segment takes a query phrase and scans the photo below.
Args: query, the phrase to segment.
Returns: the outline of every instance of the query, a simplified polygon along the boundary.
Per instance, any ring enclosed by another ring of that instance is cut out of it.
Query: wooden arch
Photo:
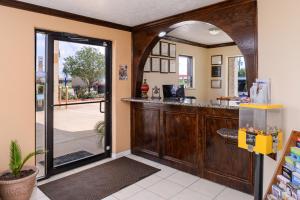
[[[256,0],[229,0],[220,3],[198,9],[166,18],[159,20],[134,27],[132,35],[133,41],[133,65],[132,94],[135,98],[140,96],[140,87],[142,83],[144,65],[149,54],[152,49],[159,40],[158,34],[163,31],[167,32],[171,30],[170,27],[175,24],[187,21],[200,21],[212,24],[218,27],[228,34],[232,38],[239,48],[245,58],[247,79],[247,87],[250,87],[257,77],[258,66],[257,61],[257,4]]]

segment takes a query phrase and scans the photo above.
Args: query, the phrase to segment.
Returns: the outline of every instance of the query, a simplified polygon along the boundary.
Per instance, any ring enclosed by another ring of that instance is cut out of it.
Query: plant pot
[[[36,177],[38,173],[38,169],[35,167],[24,166],[23,170],[28,170],[33,169],[34,173],[30,175],[20,179],[14,180],[4,181],[0,181],[0,199],[3,200],[29,200],[31,197],[36,181]],[[3,174],[8,172],[9,171],[4,171]]]

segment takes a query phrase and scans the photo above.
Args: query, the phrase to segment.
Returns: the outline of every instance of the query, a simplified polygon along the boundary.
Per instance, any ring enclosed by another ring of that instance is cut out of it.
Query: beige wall
[[[35,61],[34,54],[34,29],[36,28],[62,32],[66,32],[113,41],[113,67],[112,71],[113,77],[112,94],[113,114],[112,128],[113,136],[113,152],[118,152],[130,149],[130,112],[129,105],[120,101],[120,97],[126,97],[131,95],[131,74],[130,72],[128,81],[118,81],[118,66],[126,63],[131,71],[131,33],[104,27],[82,23],[55,17],[0,6],[0,25],[1,29],[0,38],[0,93],[1,91],[0,103],[0,170],[7,169],[10,140],[17,139],[23,149],[23,153],[27,153],[35,149],[35,98],[34,65]]]
[[[129,148],[129,106],[120,102],[119,97],[130,96],[130,74],[128,81],[117,81],[117,65],[124,64],[131,66],[130,54],[131,50],[130,33],[53,17],[4,7],[0,6],[0,24],[1,28],[0,47],[0,90],[1,94],[0,103],[0,170],[7,168],[9,139],[17,139],[24,149],[24,153],[34,150],[34,27],[39,28],[75,33],[83,35],[113,40],[114,46],[113,52],[114,56],[113,61],[113,113],[115,117],[113,121],[113,151],[121,151]],[[299,101],[300,97],[300,84],[299,80],[300,68],[299,50],[300,42],[300,23],[296,23],[300,16],[299,9],[300,5],[300,0],[258,0],[258,32],[259,78],[272,78],[272,97],[275,102],[283,103],[285,106],[283,123],[287,138],[292,129],[300,129],[299,117],[300,113]],[[276,162],[266,157],[264,183],[266,187],[276,166]]]
[[[194,96],[201,100],[208,100],[215,99],[220,96],[227,96],[228,90],[228,57],[240,56],[241,52],[237,46],[233,46],[208,49],[185,44],[181,43],[176,43],[176,73],[170,73],[166,74],[157,72],[144,73],[144,77],[147,81],[150,87],[148,95],[151,96],[151,88],[156,85],[161,88],[163,84],[178,84],[178,71],[179,67],[178,56],[183,55],[193,56],[194,74],[195,79],[194,82],[194,88],[186,89],[185,92],[187,96]],[[223,55],[223,60],[221,78],[211,78],[211,55]],[[211,89],[211,79],[222,79],[222,89]],[[162,97],[162,91],[161,94]]]
[[[161,97],[163,97],[162,88],[162,84],[173,84],[178,85],[179,61],[179,55],[187,55],[193,57],[193,61],[194,73],[196,77],[194,84],[194,88],[190,89],[186,89],[185,92],[187,96],[194,96],[198,98],[206,98],[206,87],[207,61],[207,50],[204,48],[188,45],[186,44],[166,41],[170,43],[176,44],[176,73],[164,73],[156,72],[144,73],[144,79],[147,79],[148,85],[149,83],[150,89],[148,95],[151,96],[151,90],[155,85],[161,88]]]
[[[179,55],[184,55],[193,56],[194,74],[194,88],[188,89],[186,89],[186,95],[189,96],[194,96],[198,99],[207,99],[207,88],[208,86],[206,80],[207,75],[209,71],[207,60],[207,49],[199,47],[183,44],[178,43],[178,48],[177,53],[178,51],[177,61]],[[179,66],[178,64],[177,69],[178,71]]]
[[[209,67],[211,67],[211,56],[214,55],[223,55],[222,67],[221,74],[221,78],[211,78],[211,70],[209,70],[209,77],[207,81],[208,86],[207,95],[209,97],[208,101],[209,100],[213,99],[214,101],[217,97],[224,96],[228,96],[228,58],[231,57],[240,56],[242,55],[238,47],[236,46],[230,46],[226,47],[214,48],[208,49],[208,58]],[[221,80],[222,82],[222,88],[218,89],[214,88],[213,90],[211,87],[211,80]]]
[[[299,35],[300,31],[300,25],[299,21],[300,17],[300,11],[299,13],[300,4],[300,0],[258,0],[258,41],[259,75],[260,78],[270,78],[272,83],[272,100],[277,103],[282,103],[285,105],[283,122],[285,133],[285,142],[293,128],[294,129],[300,130],[300,125],[299,121],[300,117],[300,83],[299,79],[300,69],[300,52],[299,48],[300,44],[300,39]],[[265,160],[264,173],[264,185],[266,189],[277,163],[266,157]]]

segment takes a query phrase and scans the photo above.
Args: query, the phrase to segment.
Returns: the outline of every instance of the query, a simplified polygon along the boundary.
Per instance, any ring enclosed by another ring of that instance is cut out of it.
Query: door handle
[[[102,103],[106,103],[109,102],[105,100],[101,100],[100,103],[100,113],[105,113],[105,110],[102,110],[103,106]]]

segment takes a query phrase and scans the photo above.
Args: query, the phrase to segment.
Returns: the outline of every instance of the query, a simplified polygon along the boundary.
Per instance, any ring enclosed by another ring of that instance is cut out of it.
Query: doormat
[[[120,190],[125,187],[135,183],[161,170],[152,167],[134,160],[130,159],[126,157],[123,157],[109,162],[66,177],[61,179],[50,182],[38,187],[52,200],[99,200],[104,198]]]

